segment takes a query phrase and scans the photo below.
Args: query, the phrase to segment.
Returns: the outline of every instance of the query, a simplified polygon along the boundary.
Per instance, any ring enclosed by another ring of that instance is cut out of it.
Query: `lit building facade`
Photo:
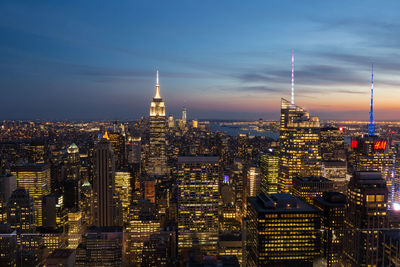
[[[109,266],[122,267],[122,243],[123,237],[121,231],[123,230],[120,228],[108,228],[92,228],[84,235],[83,240],[76,250],[76,259],[75,266],[79,267],[94,266]]]
[[[279,168],[278,187],[278,191],[284,193],[291,192],[293,176],[321,176],[320,134],[320,125],[318,117],[311,117],[309,113],[303,109],[291,103],[282,98],[281,105],[280,132],[280,142],[281,150]]]
[[[121,202],[122,208],[122,215],[123,221],[127,221],[129,210],[129,206],[131,203],[132,189],[131,185],[132,175],[131,171],[127,170],[119,170],[115,172],[115,190],[119,197]]]
[[[125,138],[121,133],[115,132],[109,132],[108,135],[109,140],[114,153],[115,161],[115,165],[117,169],[122,168],[124,165],[125,167],[126,159]]]
[[[279,165],[279,155],[275,152],[267,152],[269,153],[262,154],[260,158],[261,179],[260,188],[261,193],[268,194],[278,193],[278,187]]]
[[[64,204],[65,208],[73,210],[78,210],[79,208],[81,178],[80,175],[80,158],[79,149],[76,144],[72,143],[67,149],[67,157],[65,167],[64,193]]]
[[[323,256],[326,260],[328,267],[335,266],[339,266],[340,262],[341,252],[342,254],[344,239],[343,241],[344,231],[343,232],[344,224],[344,216],[346,201],[346,196],[343,194],[335,192],[325,192],[322,197],[315,198],[314,203],[315,207],[320,210],[321,216],[321,230],[323,230],[322,237],[322,244],[321,251]]]
[[[323,161],[346,161],[345,147],[344,140],[344,127],[322,127],[320,131],[321,156]]]
[[[247,218],[246,226],[247,232],[247,260],[247,266],[253,267],[258,266],[312,266],[314,259],[320,252],[318,233],[320,228],[320,216],[318,210],[304,201],[286,193],[280,193],[269,196],[265,194],[260,194],[256,197],[248,197]]]
[[[200,253],[217,254],[218,232],[218,216],[219,194],[219,185],[218,181],[219,173],[219,157],[211,156],[183,156],[178,158],[178,248],[178,253],[183,253],[187,250],[195,250]]]
[[[392,267],[399,266],[400,264],[400,233],[398,229],[394,230],[390,230],[384,231],[380,234],[380,240],[378,244],[379,246],[378,248],[380,253],[379,254],[379,258],[383,260],[380,262],[381,266],[388,266]]]
[[[68,246],[69,249],[76,249],[80,243],[82,239],[82,234],[84,230],[82,219],[82,211],[77,211],[73,212],[68,212],[67,216],[68,216],[67,228]]]
[[[185,124],[186,126],[187,120],[187,111],[186,107],[183,107],[182,110],[182,120],[183,124]]]
[[[141,160],[141,137],[134,137],[132,138],[128,138],[127,152],[128,156],[128,163],[131,164],[140,164]]]
[[[28,191],[22,188],[17,188],[12,194],[10,198],[7,206],[8,208],[7,221],[10,225],[12,229],[17,230],[17,233],[34,233],[36,228],[34,219],[35,215],[34,208],[34,201],[32,197],[30,197]]]
[[[36,164],[44,164],[47,160],[46,150],[46,146],[44,142],[38,141],[34,141],[24,146],[24,149],[27,154],[27,156],[29,163]]]
[[[126,229],[125,229],[124,248],[125,261],[127,265],[141,264],[143,260],[143,255],[145,247],[145,243],[149,241],[151,236],[155,234],[159,234],[161,229],[160,226],[160,221],[157,216],[155,205],[151,203],[147,200],[140,200],[137,204],[130,207],[130,211],[128,223]]]
[[[314,198],[318,197],[322,197],[323,192],[329,192],[333,191],[333,182],[323,177],[316,177],[294,177],[293,180],[293,188],[292,186],[293,195],[299,198],[306,200],[309,204],[313,205]]]
[[[168,118],[168,128],[172,128],[171,129],[175,127],[175,122],[174,118],[172,114],[170,114]]]
[[[343,161],[325,161],[323,162],[322,163],[322,176],[332,181],[333,183],[334,190],[335,192],[346,193],[348,181],[349,181],[347,173],[347,162]]]
[[[247,177],[247,197],[251,197],[255,196],[260,192],[261,172],[259,167],[255,166],[251,166],[248,168]]]
[[[5,224],[1,224],[0,227],[0,266],[6,266],[15,267],[17,263],[17,235],[15,230],[10,228],[10,225]]]
[[[149,124],[150,132],[150,143],[148,164],[147,169],[147,173],[151,175],[164,175],[168,173],[167,163],[166,148],[166,115],[165,104],[160,95],[159,83],[158,74],[157,70],[156,93],[151,103],[150,110]]]
[[[51,181],[50,174],[50,168],[48,164],[30,164],[28,165],[17,166],[13,169],[12,173],[17,176],[17,186],[26,189],[31,197],[33,197],[34,201],[35,217],[35,222],[36,226],[42,226],[42,198],[50,193],[50,185]]]
[[[115,168],[114,155],[110,143],[107,139],[103,138],[97,143],[94,155],[94,169],[93,192],[94,225],[99,227],[114,226],[120,225],[120,219],[119,200],[115,193]]]
[[[67,211],[64,206],[63,200],[63,196],[57,193],[53,193],[44,197],[42,202],[43,208],[43,227],[55,229],[60,229],[61,232],[66,232],[67,216]]]
[[[390,150],[390,146],[388,140],[375,135],[373,136],[366,136],[359,138],[353,139],[351,142],[351,146],[353,153],[351,156],[354,161],[351,162],[356,171],[377,171],[381,172],[383,179],[385,179],[388,190],[388,201],[391,202],[392,189],[392,185],[393,155]]]
[[[237,218],[242,218],[246,213],[246,188],[247,178],[244,165],[242,159],[238,158],[234,160],[234,166],[230,178],[232,181],[236,210]]]
[[[0,175],[0,223],[7,223],[7,204],[10,197],[12,193],[17,187],[16,177],[15,175],[7,174],[8,173]]]
[[[35,220],[34,199],[28,195],[28,191],[23,188],[17,188],[9,198],[7,216],[7,221],[11,228],[11,229],[16,230],[17,236],[18,251],[17,264],[19,266],[23,266],[39,264],[41,260],[42,253],[43,241],[39,235],[35,234],[36,228]]]
[[[343,254],[343,263],[349,266],[377,266],[378,254],[378,250],[377,245],[379,233],[379,229],[387,227],[387,202],[388,194],[385,180],[379,172],[356,172],[351,179],[348,186],[346,207],[344,225],[346,230],[344,234],[345,240]]]

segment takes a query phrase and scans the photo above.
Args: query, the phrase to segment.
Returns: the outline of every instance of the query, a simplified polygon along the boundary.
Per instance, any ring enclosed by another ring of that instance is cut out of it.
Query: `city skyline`
[[[188,119],[254,119],[279,120],[280,98],[291,99],[291,50],[295,53],[295,93],[296,103],[322,119],[358,120],[369,121],[370,66],[374,62],[375,74],[375,121],[398,120],[400,110],[394,96],[400,83],[396,76],[400,66],[396,61],[399,40],[396,34],[398,22],[395,11],[399,4],[392,0],[378,7],[373,1],[359,1],[349,5],[344,2],[324,3],[312,1],[313,9],[308,9],[306,5],[285,1],[278,4],[256,2],[250,5],[242,5],[237,2],[205,4],[190,2],[174,3],[121,1],[117,6],[100,1],[94,10],[92,3],[63,3],[51,4],[48,0],[37,3],[19,3],[5,1],[0,4],[0,31],[3,35],[0,54],[2,58],[0,80],[3,90],[0,120],[14,119],[83,120],[116,119],[120,120],[137,119],[148,114],[147,102],[153,98],[156,68],[160,70],[160,85],[166,105],[166,113],[179,118],[184,105],[188,111]]]

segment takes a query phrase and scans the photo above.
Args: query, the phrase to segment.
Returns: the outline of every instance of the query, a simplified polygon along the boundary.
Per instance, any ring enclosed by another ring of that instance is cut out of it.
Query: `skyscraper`
[[[160,233],[160,222],[156,208],[155,204],[151,203],[147,200],[140,200],[138,203],[131,206],[127,225],[125,230],[126,232],[126,237],[124,246],[125,248],[125,261],[128,265],[132,266],[135,264],[140,265],[145,257],[143,257],[144,243],[149,240],[151,235]]]
[[[16,188],[17,184],[15,175],[7,174],[0,174],[0,223],[6,223],[7,221],[7,204],[10,197],[12,193]]]
[[[132,172],[129,170],[119,170],[115,172],[115,190],[119,197],[121,202],[122,208],[122,217],[124,221],[127,221],[129,210],[129,206],[131,203],[132,188],[131,186],[132,176]]]
[[[36,230],[34,216],[35,218],[34,205],[34,200],[29,194],[27,190],[22,188],[19,188],[14,191],[10,197],[7,207],[8,207],[8,212],[7,221],[9,225],[10,223],[11,228],[17,230],[17,234],[24,233],[34,233],[35,229]]]
[[[165,105],[160,95],[158,70],[157,72],[156,81],[156,93],[151,103],[150,110],[149,124],[150,130],[150,144],[149,159],[147,169],[147,173],[151,175],[165,175],[168,171],[167,167],[166,146],[166,141],[165,137],[166,131],[166,120]]]
[[[261,177],[260,190],[263,193],[268,194],[277,193],[278,191],[278,184],[279,162],[279,157],[275,150],[274,152],[269,152],[261,155],[260,160]]]
[[[186,107],[183,107],[182,110],[182,120],[183,124],[185,124],[186,126],[187,120],[187,111]]]
[[[321,176],[320,134],[320,125],[318,117],[311,117],[309,113],[303,109],[282,98],[281,105],[280,134],[280,139],[281,151],[279,167],[278,190],[280,192],[290,192],[292,187],[292,179],[296,176]]]
[[[345,193],[346,191],[348,181],[347,174],[347,162],[343,161],[325,161],[323,162],[322,163],[322,176],[332,181],[333,181],[334,191],[336,192]]]
[[[36,226],[35,220],[34,199],[29,195],[28,190],[21,188],[17,188],[12,194],[9,199],[7,217],[8,223],[12,229],[16,230],[17,232],[18,249],[17,266],[35,266],[39,264],[41,260],[43,244],[43,241],[39,235],[35,234]]]
[[[218,216],[219,194],[218,178],[219,170],[219,158],[214,156],[183,156],[178,158],[178,252],[181,254],[188,250],[194,250],[200,253],[217,254],[218,232]]]
[[[170,128],[174,128],[175,126],[175,122],[172,114],[170,114],[168,118],[168,127]]]
[[[34,199],[35,219],[36,226],[42,226],[42,198],[50,193],[50,168],[48,164],[28,164],[14,167],[13,171],[11,172],[17,176],[17,186],[26,189],[31,197]]]
[[[304,201],[286,193],[269,195],[261,194],[257,196],[248,198],[247,217],[246,227],[247,229],[247,266],[253,267],[258,266],[312,266],[313,260],[319,253],[318,230],[320,226],[320,219],[318,210]]]
[[[356,172],[349,182],[347,194],[348,200],[346,205],[344,226],[346,230],[344,234],[345,240],[343,254],[345,266],[378,266],[378,248],[377,250],[379,229],[387,227],[387,202],[388,192],[386,187],[386,183],[379,172]]]
[[[83,240],[76,250],[76,259],[75,266],[80,266],[84,267],[89,266],[109,266],[122,267],[122,249],[123,235],[120,227],[100,227],[102,228],[91,227],[85,235],[84,234]]]
[[[351,157],[352,159],[351,163],[353,167],[356,171],[378,171],[382,173],[382,178],[386,180],[386,185],[388,188],[388,201],[391,202],[392,188],[392,184],[393,156],[391,153],[390,148],[389,141],[376,135],[372,136],[367,135],[362,137],[356,138],[351,141],[352,153]]]
[[[373,66],[372,64],[371,84],[370,117],[370,121],[368,125],[368,135],[362,136],[351,141],[351,147],[353,151],[350,162],[356,171],[380,171],[384,180],[385,178],[388,189],[388,199],[390,203],[392,200],[392,192],[394,196],[395,182],[395,172],[396,164],[394,160],[396,152],[391,150],[390,144],[390,140],[381,137],[375,133],[375,125],[373,113],[373,92],[374,88],[373,77]]]
[[[346,202],[346,196],[343,194],[335,192],[324,192],[322,197],[318,197],[314,199],[314,206],[321,211],[321,230],[324,230],[322,234],[322,246],[321,250],[322,254],[326,259],[328,267],[335,266],[339,266],[339,263],[343,247],[344,239],[343,241],[344,213]]]
[[[79,148],[73,142],[67,149],[67,158],[65,166],[65,172],[64,191],[64,204],[65,208],[72,210],[79,210],[80,190],[80,161]]]
[[[344,142],[344,132],[342,127],[323,127],[320,131],[321,155],[323,161],[346,161],[345,147]]]
[[[115,161],[115,165],[117,169],[121,168],[125,165],[126,161],[125,139],[125,138],[121,133],[117,132],[109,132],[108,135],[110,143],[114,153]]]
[[[131,164],[140,164],[141,160],[141,145],[142,145],[141,141],[141,137],[134,137],[130,138],[129,136],[127,147],[127,151],[128,163]]]
[[[120,224],[119,219],[120,214],[118,206],[119,202],[115,193],[115,171],[114,154],[112,150],[110,142],[103,137],[96,146],[94,154],[94,176],[93,187],[94,195],[93,199],[94,201],[93,205],[94,211],[94,224],[99,227],[110,226],[116,226]]]
[[[294,177],[292,187],[293,195],[302,199],[306,200],[309,204],[314,205],[314,197],[322,197],[324,192],[333,192],[333,181],[323,177],[317,177],[313,176],[311,177]]]
[[[9,224],[0,224],[0,252],[1,250],[0,257],[0,266],[5,266],[16,267],[17,257],[16,251],[17,249],[17,238],[16,231],[11,228]]]
[[[258,166],[251,166],[248,168],[247,177],[247,188],[246,193],[247,191],[247,197],[253,197],[260,193],[260,182],[261,178],[260,169]]]

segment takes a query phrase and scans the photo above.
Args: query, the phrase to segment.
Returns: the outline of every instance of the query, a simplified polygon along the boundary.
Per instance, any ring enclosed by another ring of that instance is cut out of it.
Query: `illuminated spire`
[[[373,63],[372,65],[371,82],[371,92],[370,109],[370,123],[368,125],[368,135],[372,136],[375,135],[375,126],[373,114],[373,92],[374,88],[373,75]]]
[[[106,130],[105,133],[103,136],[103,138],[104,138],[108,140],[110,140],[109,135],[108,137],[108,133]]]
[[[294,100],[294,50],[292,50],[292,59],[291,64],[292,64],[291,81],[291,103],[293,107],[295,105]]]
[[[159,90],[159,73],[157,68],[156,75],[156,93],[154,97],[156,99],[161,99],[161,98]]]

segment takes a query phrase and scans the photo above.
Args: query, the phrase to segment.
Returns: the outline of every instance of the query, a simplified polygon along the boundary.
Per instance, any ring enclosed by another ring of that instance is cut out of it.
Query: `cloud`
[[[309,85],[322,85],[320,86],[343,84],[343,83],[350,84],[359,84],[366,80],[362,79],[358,73],[343,67],[328,65],[307,65],[295,70],[295,80],[296,84]],[[263,70],[263,73],[260,73],[259,70],[254,69],[253,72],[249,71],[245,73],[236,73],[231,76],[245,83],[256,83],[263,82],[267,83],[290,84],[290,70]]]

